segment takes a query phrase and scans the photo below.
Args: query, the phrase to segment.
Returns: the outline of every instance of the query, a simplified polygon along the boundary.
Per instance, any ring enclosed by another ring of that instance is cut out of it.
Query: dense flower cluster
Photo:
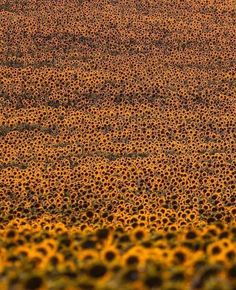
[[[66,0],[60,1],[0,0],[0,253],[0,289],[55,289],[108,290],[151,289],[178,290],[192,289],[221,290],[236,289],[236,116],[236,42],[234,1],[186,0],[169,1],[159,0],[106,1]]]
[[[127,231],[120,227],[113,227],[101,228],[96,230],[88,228],[80,232],[76,226],[67,228],[61,223],[52,223],[49,219],[40,219],[40,222],[34,223],[30,226],[24,219],[17,219],[8,224],[6,228],[0,232],[1,254],[1,278],[0,283],[1,289],[90,289],[157,289],[174,290],[191,289],[195,290],[202,289],[213,290],[236,289],[236,224],[230,225],[222,223],[201,227],[197,229],[190,227],[176,231],[155,231],[151,232],[141,227]]]

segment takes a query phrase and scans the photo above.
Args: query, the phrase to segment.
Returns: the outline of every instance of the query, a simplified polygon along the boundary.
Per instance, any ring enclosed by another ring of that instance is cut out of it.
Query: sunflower
[[[121,265],[125,267],[135,265],[140,267],[144,267],[145,263],[146,263],[147,255],[148,250],[144,248],[140,245],[135,245],[123,254],[120,261]]]
[[[101,251],[100,256],[102,260],[105,263],[110,265],[110,264],[114,265],[113,264],[119,263],[120,256],[119,252],[115,246],[107,246]]]

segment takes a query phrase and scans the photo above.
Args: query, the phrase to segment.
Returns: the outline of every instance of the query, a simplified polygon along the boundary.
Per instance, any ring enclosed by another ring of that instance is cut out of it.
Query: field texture
[[[0,290],[175,290],[236,290],[236,0],[126,0],[95,1],[83,0],[0,0]]]

